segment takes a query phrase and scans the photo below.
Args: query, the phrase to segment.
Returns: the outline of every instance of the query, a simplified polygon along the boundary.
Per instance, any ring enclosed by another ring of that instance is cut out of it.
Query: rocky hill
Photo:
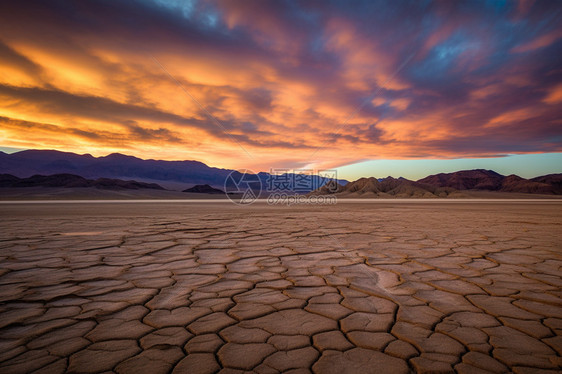
[[[197,185],[193,187],[183,190],[182,192],[196,193],[211,194],[225,194],[225,192],[219,189],[214,188],[207,184],[203,184],[205,185]]]
[[[389,177],[379,180],[373,177],[360,179],[343,186],[334,182],[332,182],[313,192],[312,195],[336,194],[342,197],[354,197],[367,198],[365,197],[390,198],[425,198],[448,197],[449,195],[458,192],[454,189],[445,187],[436,187],[419,183],[403,178],[395,178]]]
[[[542,183],[550,185],[553,189],[556,194],[562,194],[562,173],[558,173],[560,174],[551,174],[534,178],[530,179],[530,181]]]
[[[57,174],[45,176],[43,175],[34,175],[28,178],[21,178],[8,174],[0,174],[0,188],[5,188],[44,187],[62,187],[60,188],[93,187],[99,189],[119,190],[120,189],[134,190],[143,189],[164,190],[163,187],[157,184],[140,182],[132,180],[125,181],[125,180],[105,178],[99,178],[95,180],[87,179],[77,175],[69,174]]]
[[[562,174],[555,174],[529,179],[522,178],[516,175],[503,176],[491,170],[475,169],[477,170],[467,170],[450,173],[442,173],[426,177],[417,181],[421,184],[440,188],[447,187],[462,191],[465,190],[482,190],[504,192],[513,192],[533,194],[562,194]]]
[[[477,192],[488,192],[528,194],[547,195],[562,195],[562,174],[552,174],[531,179],[522,178],[516,175],[504,176],[491,170],[477,169],[431,175],[417,181],[413,181],[403,178],[397,178],[390,177],[379,179],[373,177],[367,178],[361,178],[344,186],[333,181],[312,192],[311,195],[319,195],[334,194],[341,197],[374,198],[414,198],[459,197],[478,197]],[[494,197],[488,194],[480,196],[484,198]]]

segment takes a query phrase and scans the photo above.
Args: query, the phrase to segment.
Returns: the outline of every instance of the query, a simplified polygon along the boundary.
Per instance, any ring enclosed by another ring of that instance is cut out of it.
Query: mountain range
[[[72,174],[91,179],[103,178],[124,179],[132,179],[143,182],[156,183],[168,189],[181,191],[196,185],[208,185],[222,189],[225,187],[225,181],[239,180],[242,174],[235,170],[210,167],[200,161],[169,161],[149,159],[145,160],[132,156],[115,153],[102,157],[95,157],[89,154],[80,155],[74,153],[51,150],[28,150],[9,154],[0,151],[0,173],[9,174],[22,178],[38,175]],[[313,174],[309,189],[302,192],[309,192],[329,181],[319,176]],[[260,171],[257,175],[263,186],[267,186],[272,174]],[[338,184],[346,185],[347,180],[337,179]],[[233,178],[226,179],[230,174]],[[230,183],[228,187],[234,187]]]
[[[418,183],[432,186],[453,188],[459,190],[484,190],[504,192],[510,192],[546,194],[562,194],[562,174],[552,174],[529,179],[525,179],[515,175],[504,176],[494,171],[490,170],[477,169],[475,170],[469,170],[452,173],[442,173],[428,176],[417,181]]]
[[[446,197],[458,191],[448,187],[439,187],[428,185],[423,185],[417,182],[402,178],[394,178],[390,177],[379,179],[372,177],[359,179],[343,186],[333,181],[318,189],[312,192],[311,195],[321,195],[334,194],[343,197],[379,198],[384,197],[409,198]]]
[[[56,174],[47,176],[39,175],[35,175],[28,178],[19,178],[10,174],[0,174],[0,187],[4,188],[33,187],[56,187],[69,188],[92,187],[100,189],[115,190],[125,189],[126,190],[151,189],[156,190],[164,190],[164,188],[154,183],[147,183],[130,180],[126,181],[118,179],[100,178],[95,180],[87,179],[77,175],[69,174]]]
[[[162,189],[199,193],[222,193],[228,176],[239,178],[242,174],[235,170],[215,168],[198,161],[179,161],[145,160],[135,157],[116,153],[103,157],[95,157],[88,154],[80,155],[73,153],[50,150],[28,150],[10,154],[0,153],[0,187],[44,186],[59,187],[91,187],[111,189]],[[392,197],[405,198],[458,197],[471,197],[466,193],[473,191],[550,195],[562,195],[562,174],[553,174],[527,179],[514,175],[504,176],[492,170],[477,169],[431,175],[416,181],[390,177],[379,179],[372,177],[359,179],[352,182],[340,179],[330,180],[314,175],[314,182],[310,184],[321,188],[298,191],[315,195],[334,194],[343,197]],[[272,175],[264,172],[256,173],[265,189]],[[283,174],[286,178],[295,174]],[[228,182],[226,187],[232,186],[232,182]]]
[[[467,170],[450,173],[442,173],[428,176],[417,181],[413,181],[403,178],[388,177],[383,179],[377,179],[373,177],[359,179],[344,186],[333,181],[310,193],[314,195],[334,194],[343,197],[380,197],[415,198],[448,197],[468,197],[464,191],[486,191],[531,194],[552,195],[562,195],[562,174],[552,174],[530,179],[525,179],[515,175],[504,176],[492,170],[478,169],[474,170]]]

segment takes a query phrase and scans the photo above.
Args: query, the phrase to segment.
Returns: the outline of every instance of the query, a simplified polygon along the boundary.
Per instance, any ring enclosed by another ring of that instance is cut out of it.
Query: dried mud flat
[[[270,207],[262,203],[243,208],[227,203],[98,203],[0,204],[0,373],[104,373],[239,373],[246,372],[269,373],[446,373],[559,372],[562,364],[562,202],[433,202],[339,203],[334,206]]]

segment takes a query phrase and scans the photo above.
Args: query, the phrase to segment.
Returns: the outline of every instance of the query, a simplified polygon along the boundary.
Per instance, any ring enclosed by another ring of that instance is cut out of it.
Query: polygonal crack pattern
[[[240,212],[206,213],[204,209],[174,217],[56,217],[51,219],[3,217],[0,229],[0,372],[5,373],[102,373],[240,373],[244,372],[387,373],[442,373],[556,372],[561,369],[562,339],[562,215],[540,207],[501,210],[483,207],[476,211],[444,206],[403,205],[397,209],[355,209],[352,203],[343,208],[312,212],[271,208],[240,221]]]

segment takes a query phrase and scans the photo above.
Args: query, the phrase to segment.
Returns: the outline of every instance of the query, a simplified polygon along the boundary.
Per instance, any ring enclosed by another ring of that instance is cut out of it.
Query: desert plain
[[[418,201],[406,200],[339,201],[334,205],[270,206],[260,201],[246,207],[218,201],[0,202],[0,373],[347,373],[536,373],[561,372],[562,360],[562,201],[545,200],[507,201],[447,200]]]

